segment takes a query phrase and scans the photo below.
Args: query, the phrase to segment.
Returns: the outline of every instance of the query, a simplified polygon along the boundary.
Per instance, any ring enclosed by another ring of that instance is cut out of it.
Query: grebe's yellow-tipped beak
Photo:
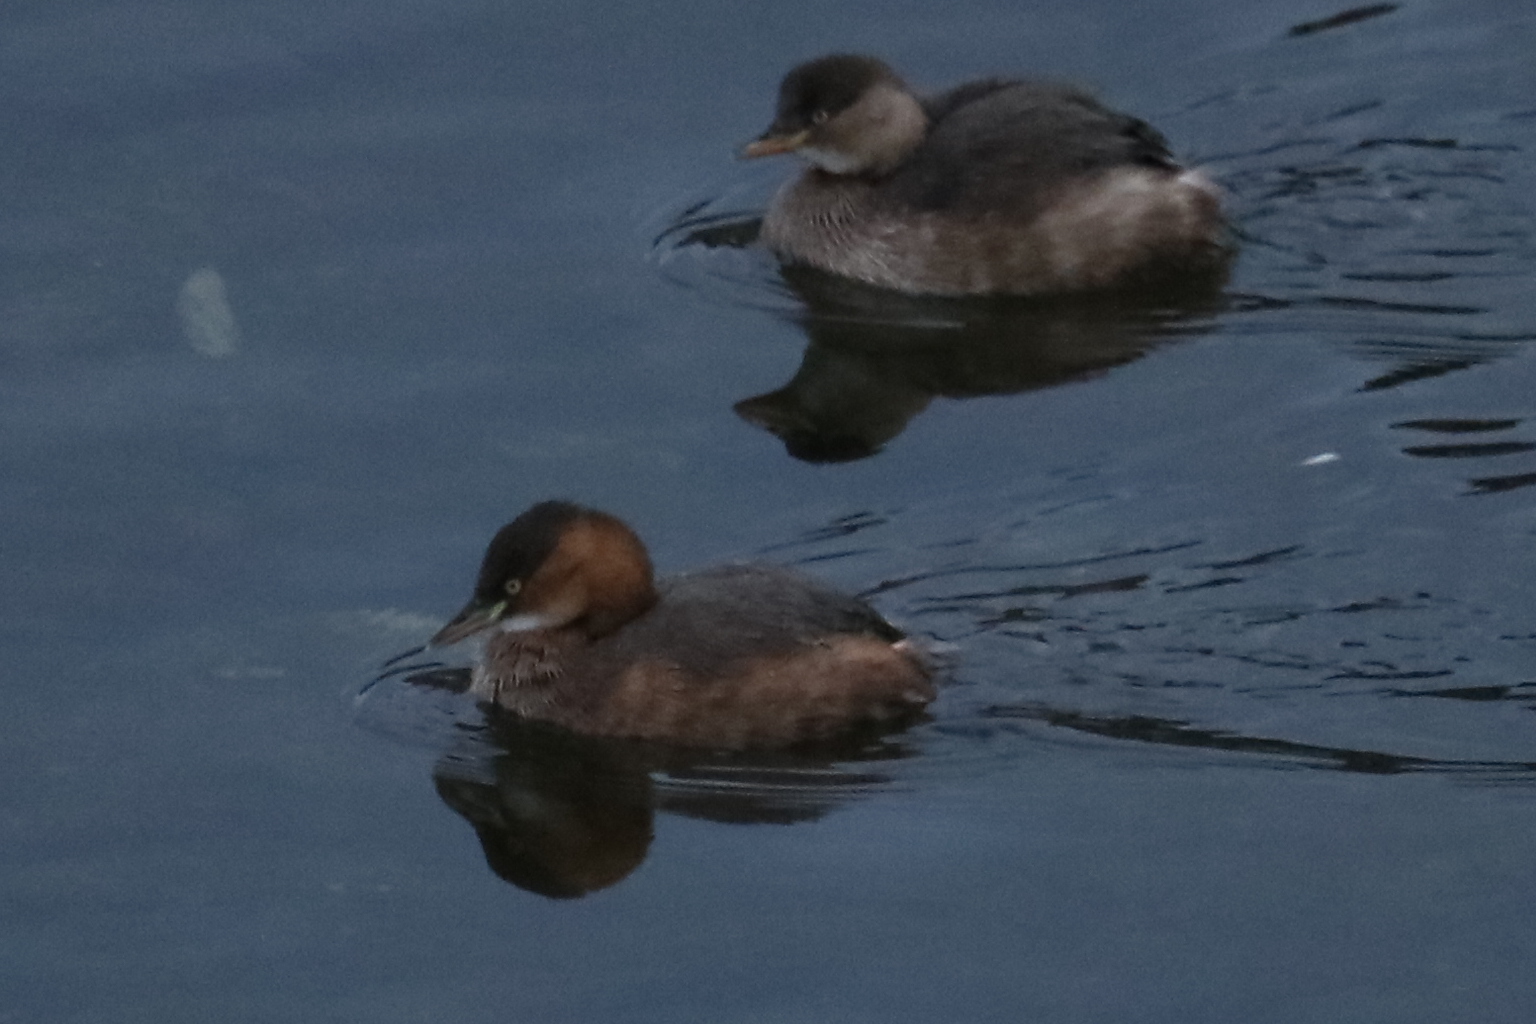
[[[744,147],[738,155],[744,159],[750,159],[792,152],[800,148],[807,142],[809,130],[786,135],[765,135]]]
[[[502,617],[506,609],[506,602],[498,602],[494,604],[483,604],[472,601],[434,635],[428,642],[429,647],[439,647],[454,644],[474,634],[494,626]]]

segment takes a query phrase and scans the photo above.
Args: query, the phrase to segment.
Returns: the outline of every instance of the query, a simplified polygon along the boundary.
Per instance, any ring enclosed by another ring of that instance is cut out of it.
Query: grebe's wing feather
[[[885,193],[894,201],[919,210],[983,213],[1001,211],[1012,217],[1028,216],[1049,204],[1054,187],[1100,170],[1129,165],[1176,167],[1164,137],[1143,121],[1108,109],[1087,93],[1062,83],[990,80],[966,84],[925,101],[932,127],[924,143],[890,176]]]
[[[864,635],[895,643],[905,636],[863,601],[795,571],[772,565],[745,564],[720,566],[664,579],[658,582],[659,602],[648,612],[604,640],[604,658],[651,658],[659,650],[690,674],[709,676],[740,660],[791,652],[833,635]]]

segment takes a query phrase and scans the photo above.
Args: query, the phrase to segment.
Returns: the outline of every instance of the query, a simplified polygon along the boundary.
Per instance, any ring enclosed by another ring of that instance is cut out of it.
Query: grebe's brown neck
[[[607,635],[649,610],[657,601],[652,564],[640,539],[620,520],[604,513],[584,509],[561,529],[558,538],[549,554],[525,580],[508,620],[515,625],[518,618],[529,617],[531,628],[549,630],[573,630],[592,640]]]
[[[652,565],[642,543],[629,527],[612,515],[566,502],[545,502],[535,505],[499,531],[487,549],[472,600],[430,641],[434,645],[450,644],[491,626],[514,632],[532,631],[571,634],[597,640],[649,610],[657,601]]]

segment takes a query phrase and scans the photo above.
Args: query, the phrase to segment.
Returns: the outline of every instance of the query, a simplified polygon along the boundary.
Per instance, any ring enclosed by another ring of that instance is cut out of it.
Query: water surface
[[[1536,457],[1533,15],[1521,4],[1425,2],[1294,35],[1340,11],[1326,2],[995,5],[793,5],[732,14],[691,2],[654,6],[169,2],[19,4],[2,14],[0,340],[6,644],[0,1020],[975,1020],[1522,1021],[1530,1018],[1536,616],[1529,581]],[[1219,297],[1131,310],[910,310],[841,295],[833,317],[755,250],[682,241],[680,223],[748,220],[789,166],[739,166],[730,154],[766,124],[778,76],[794,61],[832,48],[879,51],[925,86],[1006,70],[1066,75],[1156,124],[1228,189],[1243,254]],[[952,679],[926,722],[885,743],[804,764],[665,763],[496,735],[448,691],[367,681],[460,606],[493,529],[531,502],[555,495],[606,507],[634,523],[665,570],[751,556],[798,564],[870,597],[891,619],[949,652]],[[569,876],[498,873],[531,837],[603,850]],[[580,828],[535,834],[514,814],[531,793]]]

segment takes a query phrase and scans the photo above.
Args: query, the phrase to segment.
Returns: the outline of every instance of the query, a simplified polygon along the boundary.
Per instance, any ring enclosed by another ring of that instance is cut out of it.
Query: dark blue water
[[[0,473],[4,717],[0,717],[0,1021],[425,1020],[1526,1022],[1532,1016],[1536,806],[1536,605],[1530,585],[1536,518],[1536,168],[1536,10],[1524,2],[1410,3],[1367,20],[1293,34],[1341,9],[1324,2],[1005,4],[714,5],[168,2],[11,4],[0,15]],[[735,236],[789,166],[739,166],[731,153],[766,125],[778,76],[794,61],[832,48],[877,51],[925,86],[1008,70],[1069,76],[1156,124],[1228,189],[1243,253],[1223,295],[1133,309],[1030,310],[903,304],[799,290]],[[452,694],[375,675],[463,603],[485,539],[526,504],[557,495],[601,506],[631,521],[667,570],[750,556],[800,564],[853,590],[945,652],[951,678],[928,721],[892,740],[813,763],[672,762],[491,731]]]

